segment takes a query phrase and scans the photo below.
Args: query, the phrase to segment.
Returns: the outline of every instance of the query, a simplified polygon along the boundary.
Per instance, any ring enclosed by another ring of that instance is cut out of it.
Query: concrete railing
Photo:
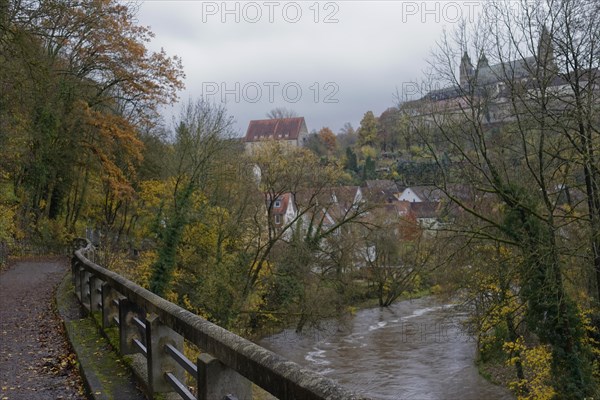
[[[230,399],[247,400],[252,399],[251,382],[280,399],[295,399],[299,400],[326,399],[334,400],[359,399],[356,395],[341,387],[331,380],[291,362],[194,314],[152,293],[117,274],[94,263],[86,257],[92,246],[84,239],[78,239],[72,260],[72,275],[76,293],[85,309],[92,313],[101,312],[103,329],[118,326],[120,352],[124,355],[140,353],[146,358],[147,380],[146,384],[148,395],[153,399],[157,393],[177,392],[184,400],[215,400]],[[185,339],[197,346],[202,352],[194,364],[183,355],[183,347]],[[186,384],[186,373],[196,381],[197,397],[193,395]]]

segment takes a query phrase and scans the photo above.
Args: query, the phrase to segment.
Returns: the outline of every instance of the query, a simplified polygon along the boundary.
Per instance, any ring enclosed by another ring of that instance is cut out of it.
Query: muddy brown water
[[[514,399],[508,391],[485,380],[479,373],[475,364],[475,342],[463,329],[461,323],[466,317],[466,313],[457,306],[441,303],[431,297],[399,302],[386,309],[374,308],[359,311],[347,321],[328,321],[322,326],[299,335],[292,330],[286,330],[261,340],[259,344],[301,365],[312,369],[371,399],[391,400],[447,400]]]

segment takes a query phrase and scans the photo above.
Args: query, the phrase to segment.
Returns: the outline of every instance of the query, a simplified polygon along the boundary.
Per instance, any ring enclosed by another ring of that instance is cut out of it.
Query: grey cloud
[[[367,109],[379,114],[394,103],[392,92],[404,82],[417,80],[426,66],[425,59],[441,31],[441,24],[425,23],[414,15],[408,18],[402,15],[402,2],[338,2],[335,17],[340,21],[334,24],[314,23],[314,14],[309,8],[314,2],[297,2],[302,5],[303,18],[294,25],[279,18],[273,23],[263,20],[255,24],[229,21],[223,25],[218,17],[212,16],[202,23],[202,1],[154,1],[142,3],[139,15],[140,24],[151,26],[157,37],[150,45],[182,57],[187,78],[185,92],[180,95],[182,99],[200,96],[206,84],[224,85],[225,89],[235,91],[237,86],[250,90],[255,83],[264,88],[264,82],[279,82],[274,101],[270,103],[266,92],[254,103],[241,93],[227,95],[228,110],[236,118],[239,131],[242,135],[250,119],[263,118],[266,112],[277,106],[289,107],[305,117],[310,130],[329,125],[336,132],[348,121],[356,126]],[[290,83],[296,83],[302,90],[302,96],[296,103],[288,102],[277,90]],[[325,86],[330,81],[339,89],[335,94],[336,103],[326,103],[324,97],[333,91]],[[321,23],[326,14],[325,2],[319,2]],[[320,91],[315,102],[316,88]],[[214,99],[221,99],[218,92]]]

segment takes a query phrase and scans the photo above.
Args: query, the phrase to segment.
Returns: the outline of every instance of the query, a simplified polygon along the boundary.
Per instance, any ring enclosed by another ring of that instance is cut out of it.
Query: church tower
[[[477,70],[480,71],[478,70],[489,68],[489,65],[487,57],[486,57],[484,52],[482,51],[479,58],[477,66]]]
[[[460,86],[467,86],[470,80],[474,74],[474,70],[469,55],[465,50],[463,57],[461,58],[460,69]]]
[[[556,66],[554,56],[554,52],[552,42],[552,36],[550,32],[544,24],[539,40],[537,52],[538,64],[541,68],[544,68],[550,71],[556,72]]]

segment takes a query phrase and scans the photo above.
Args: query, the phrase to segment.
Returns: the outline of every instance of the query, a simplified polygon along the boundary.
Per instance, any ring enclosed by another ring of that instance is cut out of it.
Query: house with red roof
[[[254,120],[250,121],[244,141],[247,151],[251,152],[253,148],[263,142],[271,140],[281,141],[293,146],[303,146],[308,136],[308,132],[304,117],[297,117],[295,118],[269,119],[261,120]]]
[[[276,230],[280,230],[288,227],[295,219],[297,215],[297,211],[294,202],[294,196],[290,193],[285,193],[280,195],[271,202],[270,199],[266,200],[271,204],[266,204],[270,209],[269,213],[272,219],[271,223]]]

